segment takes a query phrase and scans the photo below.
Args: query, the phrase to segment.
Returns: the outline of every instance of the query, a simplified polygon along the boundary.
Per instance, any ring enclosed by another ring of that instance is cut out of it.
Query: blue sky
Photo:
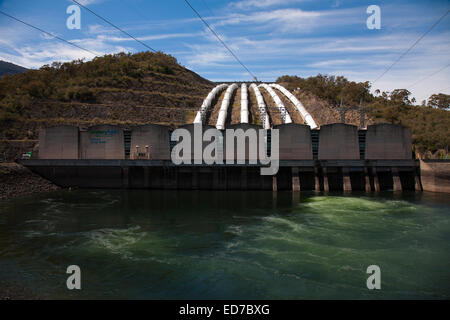
[[[272,81],[284,74],[306,77],[320,73],[346,76],[351,81],[373,81],[403,52],[441,16],[450,8],[450,1],[433,0],[429,1],[413,1],[289,0],[189,0],[192,4],[247,66],[262,81]],[[210,80],[251,80],[249,76],[203,25],[183,0],[148,1],[142,0],[79,0],[84,4],[152,47],[175,56],[181,64]],[[101,55],[120,51],[137,52],[145,48],[83,9],[81,11],[81,30],[69,30],[66,26],[67,15],[66,8],[73,3],[69,0],[0,0],[0,10],[53,33]],[[450,94],[450,67],[413,86],[416,81],[436,72],[450,63],[450,14],[419,43],[419,44],[384,76],[373,85],[373,89],[390,90],[397,88],[408,88],[419,102],[438,91]],[[80,58],[92,59],[93,55],[42,34],[0,14],[0,59],[35,69],[54,61],[67,61]],[[369,30],[366,25],[367,14],[366,10],[369,5],[378,5],[381,9],[381,30]]]

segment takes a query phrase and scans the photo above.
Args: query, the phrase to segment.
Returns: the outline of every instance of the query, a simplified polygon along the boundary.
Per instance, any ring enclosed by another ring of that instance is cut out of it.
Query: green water
[[[62,191],[0,203],[0,281],[22,286],[44,298],[117,298],[162,299],[379,299],[401,298],[450,299],[450,196],[428,193],[395,195],[391,193],[377,195],[353,194],[303,194],[299,197],[287,192],[234,192],[78,190]],[[66,268],[70,265],[79,265],[82,273],[82,291],[69,291],[66,287]],[[366,267],[377,264],[381,269],[381,290],[368,290],[366,286]]]

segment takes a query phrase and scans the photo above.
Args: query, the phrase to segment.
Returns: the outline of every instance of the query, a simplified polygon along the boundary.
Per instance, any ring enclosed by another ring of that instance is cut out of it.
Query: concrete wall
[[[450,193],[450,160],[421,160],[420,163],[421,176],[422,186],[424,191],[440,192],[445,193]]]
[[[359,148],[358,135],[356,126],[340,123],[333,124],[325,125],[320,127],[319,140],[319,145],[318,160],[337,160],[356,159],[360,159]]]
[[[78,147],[79,143],[78,136],[78,128],[74,126],[66,126],[64,125],[41,129],[39,136],[39,159],[78,159]]]
[[[124,140],[123,130],[120,126],[106,125],[99,125],[88,128],[88,131],[80,132],[80,153],[81,159],[125,159]]]
[[[311,131],[309,126],[300,124],[291,123],[277,126],[274,126],[274,129],[279,129],[279,154],[280,160],[312,160],[313,158],[311,139]]]
[[[245,138],[245,160],[258,160],[259,140],[259,131],[263,127],[255,125],[244,123],[232,125],[226,127],[226,129],[230,129],[235,130],[241,129],[245,132],[250,129],[249,133],[253,131],[256,133],[255,145],[256,143],[256,154],[250,154],[250,150],[249,146],[250,146],[249,138]],[[231,143],[227,140],[225,131],[223,131],[224,139],[224,149],[223,153],[224,155],[224,159],[233,160],[235,164],[237,161],[237,150],[239,143],[238,139],[234,137],[234,150],[232,158],[227,158],[226,153],[227,144]]]
[[[181,126],[176,129],[185,129],[190,133],[191,141],[191,158],[192,164],[196,158],[195,156],[194,149],[194,139],[195,141],[194,134],[194,124],[190,124],[182,126]],[[203,140],[203,134],[205,131],[210,129],[217,130],[215,127],[207,125],[202,125],[201,138],[201,145],[202,155],[203,157],[203,152],[204,148],[210,144],[211,142],[206,141],[205,143]],[[199,143],[200,143],[200,142],[196,142]]]
[[[412,147],[411,132],[408,128],[396,125],[388,124],[377,124],[368,126],[366,136],[366,144],[365,159],[391,160],[394,159],[412,159]]]
[[[140,126],[132,128],[130,154],[130,159],[140,159],[163,160],[170,160],[170,146],[169,127],[161,125],[150,124],[148,125]],[[139,149],[135,147],[139,145]]]

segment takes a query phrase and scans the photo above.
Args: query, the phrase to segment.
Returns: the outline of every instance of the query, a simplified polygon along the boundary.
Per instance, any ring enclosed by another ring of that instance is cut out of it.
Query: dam
[[[266,155],[271,155],[271,130],[279,130],[279,171],[273,176],[260,175],[260,169],[264,164],[251,161],[247,151],[243,163],[225,164],[207,164],[199,160],[191,164],[174,165],[170,156],[175,145],[170,136],[175,128],[158,124],[150,124],[132,127],[109,125],[98,125],[86,128],[64,125],[41,129],[39,139],[39,154],[30,159],[23,159],[18,161],[36,173],[62,187],[148,189],[237,190],[346,191],[383,191],[422,190],[419,161],[415,159],[412,152],[411,131],[405,127],[389,124],[376,124],[363,128],[343,123],[335,123],[318,126],[301,102],[285,88],[277,84],[250,84],[243,83],[239,86],[235,84],[221,84],[215,87],[205,99],[193,122],[179,127],[193,134],[195,124],[202,124],[202,130],[217,130],[220,137],[225,129],[264,130],[264,141],[257,145],[264,145]],[[234,100],[240,100],[240,108],[234,124],[231,120]],[[228,144],[226,138],[214,142],[221,146]],[[256,102],[252,114],[250,106],[252,99]],[[202,143],[202,153],[208,144]],[[259,119],[250,123],[249,118]],[[195,160],[195,153],[191,158]]]

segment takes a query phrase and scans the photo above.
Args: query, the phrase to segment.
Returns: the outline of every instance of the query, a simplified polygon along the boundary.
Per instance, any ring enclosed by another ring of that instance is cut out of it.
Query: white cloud
[[[264,8],[274,6],[286,5],[303,2],[307,1],[309,0],[241,0],[243,1],[231,2],[230,6],[242,9],[257,8]]]
[[[184,38],[195,37],[200,35],[203,33],[169,33],[165,34],[157,34],[145,36],[137,37],[135,38],[141,41],[145,41],[158,40],[174,38]],[[120,42],[127,41],[135,41],[131,38],[127,37],[116,37],[110,36],[100,35],[96,38],[106,41]]]
[[[77,2],[79,2],[81,4],[86,6],[89,5],[105,1],[106,0],[77,0]],[[71,0],[70,2],[72,2]]]
[[[50,64],[55,61],[66,62],[79,59],[91,60],[94,56],[88,52],[64,43],[55,40],[46,42],[44,46],[42,43],[36,43],[32,45],[21,46],[17,46],[9,42],[2,41],[2,45],[7,45],[10,49],[6,53],[4,49],[0,54],[0,59],[12,62],[28,68],[39,68],[46,64]],[[114,53],[122,51],[132,51],[132,48],[128,48],[120,46],[113,46],[105,42],[99,41],[96,39],[79,39],[71,41],[74,43],[82,43],[83,47],[100,55]]]
[[[364,9],[358,8],[315,11],[308,11],[296,8],[281,9],[251,12],[249,13],[234,13],[220,17],[212,17],[216,22],[212,24],[214,27],[231,26],[235,26],[240,28],[262,29],[269,31],[273,33],[279,32],[284,33],[308,33],[315,32],[329,28],[334,29],[337,27],[341,27],[359,24],[365,26],[365,19],[361,17],[361,12],[364,12]]]

